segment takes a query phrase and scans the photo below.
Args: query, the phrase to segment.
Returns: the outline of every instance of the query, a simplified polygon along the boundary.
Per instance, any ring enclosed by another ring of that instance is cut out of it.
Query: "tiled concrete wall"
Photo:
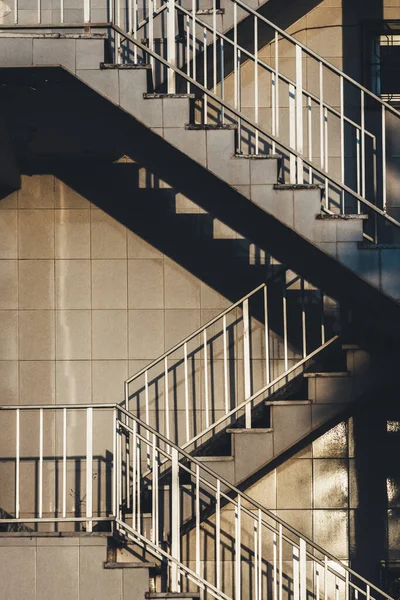
[[[0,591],[0,600],[36,599],[49,600],[56,598],[63,600],[76,600],[80,598],[90,599],[119,600],[144,599],[145,592],[149,590],[148,569],[104,569],[103,564],[107,559],[106,539],[97,537],[35,538],[24,537],[20,538],[4,537],[0,539],[0,569],[2,584]]]

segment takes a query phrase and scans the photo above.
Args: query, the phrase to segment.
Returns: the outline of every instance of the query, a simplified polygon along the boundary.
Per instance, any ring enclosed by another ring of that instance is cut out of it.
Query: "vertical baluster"
[[[259,120],[259,105],[258,90],[259,86],[258,77],[258,20],[257,16],[254,16],[254,76],[255,84],[254,93],[255,115],[255,123],[258,124]],[[255,154],[259,154],[259,133],[257,129],[255,132]]]
[[[357,192],[360,196],[361,192],[361,181],[360,158],[360,132],[359,128],[356,128],[356,158],[357,180]],[[361,205],[360,201],[357,201],[357,214],[361,214]]]
[[[384,105],[382,105],[382,209],[385,213],[387,209],[387,201],[386,180],[386,110]]]
[[[278,600],[277,591],[277,570],[278,572],[277,565],[277,536],[275,532],[274,531],[273,538],[273,579],[272,596],[272,600]]]
[[[92,487],[93,477],[93,408],[86,408],[87,412],[86,419],[87,430],[86,431],[86,520],[86,529],[89,533],[92,531],[93,505],[92,506],[93,496],[93,491]]]
[[[136,524],[137,532],[141,533],[142,526],[141,509],[141,458],[142,440],[137,436],[137,450],[136,454],[137,466],[136,484],[137,492],[136,490],[137,498],[137,504],[136,511],[137,509]]]
[[[60,23],[63,24],[64,22],[64,0],[60,0]]]
[[[63,407],[63,446],[62,469],[62,517],[66,519],[67,490],[66,492],[67,484],[67,409]],[[114,422],[113,449],[113,515],[115,516],[115,497],[116,471],[115,458],[116,456],[115,451],[115,447],[116,409],[114,412]]]
[[[324,151],[325,155],[325,170],[327,174],[329,170],[328,140],[328,136],[329,132],[328,127],[328,111],[326,107],[324,110],[324,141],[325,147]],[[325,195],[327,206],[329,205],[329,184],[327,176],[325,182]]]
[[[221,535],[220,512],[220,481],[221,480],[217,479],[216,504],[216,536],[215,540],[216,564],[216,586],[218,590],[221,589]]]
[[[37,14],[38,24],[42,23],[41,22],[41,0],[37,0]]]
[[[16,409],[16,451],[15,474],[15,516],[18,520],[20,513],[20,409]]]
[[[14,23],[17,24],[18,24],[18,17],[19,19],[18,10],[18,0],[14,0]]]
[[[90,23],[90,0],[84,0],[84,23]],[[118,25],[120,24],[119,22]]]
[[[258,591],[259,593],[258,600],[262,600],[262,514],[260,508],[258,511]]]
[[[128,16],[126,25],[126,29],[127,33],[132,33],[133,29],[133,5],[132,0],[128,0]]]
[[[345,180],[345,159],[344,136],[344,79],[342,75],[340,77],[340,153],[341,183],[344,184]],[[341,214],[345,214],[345,201],[344,190],[341,190]]]
[[[225,409],[225,413],[229,413],[229,391],[228,368],[228,348],[227,335],[226,314],[223,317],[223,350],[224,372],[224,389]]]
[[[189,78],[190,74],[190,24],[188,15],[185,15],[186,28],[185,35],[185,41],[186,47],[185,45],[186,54],[185,52],[186,68],[186,73]],[[190,92],[190,83],[191,82],[187,81],[186,88],[187,94],[191,93]]]
[[[169,387],[168,364],[168,357],[164,357],[164,384],[165,406],[165,434],[168,440],[170,438],[170,431],[169,408]],[[167,445],[167,452],[169,448]]]
[[[43,415],[43,407],[39,411],[39,491],[39,518],[43,518]]]
[[[289,84],[288,88],[289,120],[289,142],[290,148],[295,149],[296,147],[296,109],[295,92],[295,88],[293,84]],[[290,184],[296,184],[297,179],[296,174],[296,156],[290,152]]]
[[[301,278],[301,316],[302,338],[302,346],[303,358],[307,357],[307,335],[306,322],[305,299],[305,289],[304,278]]]
[[[235,546],[235,600],[241,600],[241,504],[240,495],[237,498],[237,505],[235,508],[236,527]]]
[[[338,579],[339,578],[335,577],[335,600],[339,600],[339,588]]]
[[[167,0],[167,60],[171,65],[176,66],[176,55],[175,12],[175,0]],[[175,71],[169,68],[167,75],[167,90],[169,94],[174,94],[176,90],[176,80]]]
[[[172,448],[171,451],[172,464],[171,475],[171,485],[172,489],[171,496],[171,517],[172,521],[171,525],[171,554],[178,562],[180,559],[180,521],[179,488],[179,469],[178,452],[176,448]],[[179,573],[176,563],[172,562],[171,571],[171,592],[179,592]]]
[[[266,379],[266,383],[269,384],[271,379],[270,368],[270,359],[269,336],[269,326],[268,303],[268,288],[266,284],[264,287],[264,324],[265,346],[265,357]]]
[[[371,600],[370,590],[370,586],[368,583],[366,586],[366,600]]]
[[[138,11],[137,0],[133,0],[133,29],[132,33],[134,38],[136,38],[137,34],[138,22]],[[136,44],[134,44],[134,63],[137,64],[138,62],[138,50]]]
[[[138,442],[137,437],[137,422],[133,419],[132,430],[133,428],[132,451],[132,459],[131,457],[132,465],[132,526],[134,530],[136,527],[136,519],[137,503],[136,499],[137,493],[137,446]]]
[[[275,79],[274,83],[275,95],[275,136],[279,139],[280,131],[280,117],[279,94],[279,36],[277,31],[275,31]],[[275,145],[273,143],[272,152],[275,153]]]
[[[277,77],[275,72],[271,72],[271,101],[272,123],[272,136],[276,138],[276,89]],[[272,154],[276,153],[276,142],[272,140],[271,149]]]
[[[119,64],[121,63],[121,37],[119,33],[116,33],[115,36],[116,63]],[[116,0],[116,23],[119,28],[121,24],[121,0]],[[86,0],[84,1],[88,2],[91,0]]]
[[[207,75],[207,31],[205,27],[203,30],[203,70],[204,86],[206,89],[208,84]],[[204,94],[203,99],[203,121],[206,126],[208,122],[208,98],[206,94]]]
[[[278,550],[279,572],[279,600],[282,600],[283,596],[283,562],[282,558],[283,552],[282,548],[283,540],[282,530],[282,526],[283,525],[279,524],[279,539]]]
[[[156,437],[153,433],[153,443],[152,447],[153,455],[152,483],[153,487],[152,494],[152,523],[153,527],[152,532],[152,540],[157,546],[159,542],[159,512],[158,508],[159,504],[159,483],[158,460],[158,453],[156,445]]]
[[[116,513],[116,519],[121,519],[121,486],[122,468],[121,445],[121,435],[120,426],[118,422],[117,426],[116,451]],[[117,528],[118,530],[118,523]]]
[[[323,65],[321,61],[319,64],[319,89],[320,111],[320,164],[322,171],[325,168],[324,151],[325,146],[324,141],[324,130],[325,132],[324,123],[324,104],[323,99],[324,95],[323,74]]]
[[[328,557],[325,556],[324,559],[324,600],[328,600]]]
[[[237,54],[238,67],[237,68],[237,77],[238,89],[237,93],[238,97],[238,111],[241,112],[242,108],[242,100],[241,77],[241,51],[242,50],[238,49]],[[242,151],[242,120],[238,117],[237,141],[237,151],[240,155]]]
[[[217,87],[217,31],[216,14],[217,8],[216,4],[216,0],[213,0],[213,6],[212,4],[213,12],[213,20],[212,24],[213,34],[213,91],[216,95]]]
[[[196,49],[196,0],[192,0],[192,56],[192,77],[196,82],[196,56],[197,58]]]
[[[321,290],[320,292],[321,298],[321,344],[325,344],[325,320],[324,301],[324,294]]]
[[[187,342],[184,345],[184,382],[185,404],[185,411],[186,433],[186,441],[188,442],[190,439],[190,434],[189,411],[189,392],[188,369]]]
[[[255,600],[258,600],[259,596],[259,592],[258,585],[259,581],[258,574],[259,561],[258,560],[258,522],[254,517],[253,522],[253,535],[254,541],[253,539],[254,548],[253,552],[254,556],[254,596]]]
[[[125,447],[126,470],[125,485],[125,490],[126,506],[129,512],[131,507],[130,494],[130,468],[131,456],[130,439],[130,435],[129,430],[126,430]],[[128,418],[129,417],[125,416],[125,424],[128,424]]]
[[[221,94],[221,98],[223,101],[225,97],[224,94],[225,89],[224,80],[224,41],[221,37],[220,42],[220,80]],[[224,124],[225,122],[225,109],[222,105],[221,110],[221,123]]]
[[[299,587],[299,549],[293,545],[292,550],[292,559],[293,581],[293,600],[300,600]]]
[[[151,51],[154,51],[154,0],[148,0],[148,7],[149,13],[148,17],[149,35],[149,40],[148,44]],[[153,74],[153,81],[155,81],[155,64],[154,57],[150,55],[150,61],[151,70]],[[167,42],[169,45],[169,36]]]
[[[349,573],[346,569],[345,574],[345,599],[343,600],[349,600]]]
[[[200,576],[201,572],[201,567],[200,544],[200,535],[201,531],[200,526],[200,481],[199,483],[200,475],[199,466],[200,465],[196,464],[196,477],[195,482],[196,489],[195,493],[196,521],[196,574]],[[218,566],[217,568],[217,574],[218,572]],[[218,527],[218,525],[215,526]]]
[[[149,425],[149,395],[148,374],[148,370],[146,370],[144,374],[145,380],[145,414],[146,424]],[[149,443],[147,443],[146,447],[147,463],[147,467],[150,468],[150,447]],[[146,430],[146,435],[147,441],[149,441],[149,432],[147,428]]]
[[[361,96],[360,98],[361,120],[361,171],[362,175],[361,186],[361,194],[365,199],[366,191],[366,166],[365,143],[365,97],[364,92],[362,89],[360,92]]]
[[[315,563],[315,573],[316,589],[315,600],[320,600],[320,568],[318,563],[316,561]]]
[[[209,418],[209,399],[208,376],[208,362],[207,339],[207,333],[204,328],[203,335],[203,343],[204,365],[204,386],[205,416],[206,428],[208,428],[210,423]]]
[[[307,112],[308,126],[308,159],[311,164],[313,159],[312,144],[312,101],[310,96],[308,96],[308,108]],[[312,184],[313,180],[313,170],[311,166],[309,166],[309,184]]]
[[[288,369],[288,352],[287,317],[287,307],[286,286],[285,279],[283,279],[282,307],[283,309],[283,323],[284,345],[284,368],[286,372]]]
[[[307,600],[307,572],[306,574],[307,565],[306,544],[305,540],[301,539],[300,538],[299,559],[299,566],[300,576],[299,580],[300,590],[300,600]]]
[[[238,107],[238,74],[237,69],[238,65],[237,58],[238,49],[237,38],[237,5],[234,0],[233,11],[233,18],[234,22],[233,27],[233,35],[234,41],[233,52],[234,74],[234,108],[237,109]]]
[[[298,153],[302,156],[304,149],[304,143],[303,136],[304,138],[303,125],[303,85],[302,52],[302,48],[298,45],[296,45],[296,96],[295,100],[296,104],[296,148]],[[297,183],[302,184],[304,179],[303,164],[303,159],[298,157],[297,160]]]
[[[248,399],[251,395],[252,390],[251,385],[251,376],[250,353],[250,326],[249,313],[248,298],[243,303],[243,350],[244,372],[244,385],[245,399]],[[248,403],[245,408],[245,428],[251,428],[251,403]]]

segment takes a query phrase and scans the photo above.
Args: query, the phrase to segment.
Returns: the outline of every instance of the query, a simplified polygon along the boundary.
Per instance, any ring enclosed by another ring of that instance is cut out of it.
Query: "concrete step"
[[[156,563],[144,562],[104,562],[102,566],[106,569],[148,569],[148,570],[157,568]]]

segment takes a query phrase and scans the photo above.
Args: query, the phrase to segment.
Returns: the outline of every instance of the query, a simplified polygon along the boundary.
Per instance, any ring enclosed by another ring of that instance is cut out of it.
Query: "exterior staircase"
[[[287,81],[296,131],[287,144],[278,137],[276,118],[271,133],[242,113],[237,83],[242,65],[236,37],[233,43],[234,105],[217,94],[225,75],[216,76],[216,47],[227,27],[237,31],[239,2],[231,3],[232,13],[213,4],[210,16],[192,5],[193,38],[208,19],[213,36],[213,92],[207,87],[208,65],[199,79],[195,79],[196,46],[180,65],[175,55],[175,10],[186,16],[186,41],[190,36],[190,11],[171,2],[158,12],[169,14],[166,57],[156,51],[152,9],[143,26],[122,30],[118,12],[117,25],[108,26],[109,35],[66,34],[62,36],[34,31],[25,39],[13,34],[1,38],[3,102],[11,103],[18,95],[11,84],[33,76],[39,89],[53,79],[102,95],[122,121],[134,119],[176,157],[182,157],[219,190],[227,190],[252,215],[286,235],[318,260],[295,273],[279,265],[271,278],[125,382],[125,405],[1,406],[2,427],[11,435],[6,458],[15,469],[14,482],[2,497],[2,526],[23,524],[40,528],[85,527],[87,535],[102,527],[114,529],[100,576],[99,565],[90,567],[90,580],[111,578],[118,598],[150,598],[215,598],[219,600],[261,600],[268,592],[274,600],[324,598],[370,600],[390,597],[242,491],[251,479],[340,417],[382,378],[382,364],[360,347],[339,338],[337,325],[341,320],[338,304],[330,296],[351,301],[357,290],[365,291],[360,321],[369,312],[372,299],[379,299],[377,329],[397,315],[400,292],[390,277],[393,267],[393,247],[376,244],[384,227],[400,227],[384,205],[371,201],[366,150],[366,136],[380,143],[383,162],[373,173],[385,168],[385,117],[396,113],[381,102],[383,125],[379,135],[366,130],[365,112],[355,127],[362,151],[354,188],[346,183],[344,161],[339,178],[328,173],[327,136],[322,139],[328,111],[320,96],[322,166],[315,168],[310,156],[304,157],[302,105],[304,93],[311,107],[316,98],[303,90],[300,67],[295,82]],[[324,264],[333,266],[335,284],[342,277],[337,296],[324,288],[313,274]],[[156,93],[153,75],[156,63],[165,67],[168,93]],[[55,504],[45,483],[52,468],[60,475]],[[242,150],[242,120],[252,131],[254,152]],[[106,491],[93,485],[93,464],[98,461],[105,476]],[[30,480],[21,477],[21,465],[25,459],[35,471],[33,493]],[[55,456],[46,454],[48,423],[54,432]],[[339,72],[342,99],[339,120],[344,129],[343,88],[348,79]],[[186,81],[188,94],[176,94],[176,74]],[[327,371],[333,353],[340,363],[345,354],[343,369]],[[80,482],[72,505],[67,492],[74,479]],[[201,91],[202,119],[193,118]],[[296,267],[304,262],[303,256],[282,261]],[[301,64],[305,49],[296,43],[296,58]],[[33,494],[38,500],[27,509],[22,503]],[[213,124],[209,124],[209,111],[219,112]],[[134,36],[151,29],[144,41]],[[275,66],[274,85],[282,77]],[[268,152],[259,153],[261,137]],[[257,43],[252,58],[258,68]],[[75,549],[73,561],[85,559]],[[338,192],[338,211],[331,210]],[[209,53],[205,36],[203,58]],[[28,582],[37,579],[36,566]],[[373,214],[373,227],[364,225]],[[176,390],[170,399],[170,380]],[[25,538],[22,531],[7,534]],[[275,46],[282,32],[275,30]],[[39,535],[34,550],[39,556]],[[104,543],[96,557],[105,553]],[[367,92],[360,88],[363,103]]]

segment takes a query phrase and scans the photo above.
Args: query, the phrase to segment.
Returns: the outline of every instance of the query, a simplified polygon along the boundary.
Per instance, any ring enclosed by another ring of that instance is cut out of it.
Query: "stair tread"
[[[197,460],[201,462],[229,462],[234,460],[234,456],[199,456],[201,457],[196,457]]]
[[[277,190],[291,190],[289,189],[296,190],[323,190],[324,186],[317,184],[292,184],[278,183],[273,185],[274,189]]]
[[[269,400],[265,401],[265,405],[270,406],[295,406],[308,405],[312,404],[312,401],[308,400],[276,400],[268,401]]]
[[[343,372],[318,372],[304,373],[303,377],[307,378],[330,377],[349,377],[352,375],[347,371]]]
[[[198,593],[193,593],[185,592],[181,593],[177,592],[146,592],[145,594],[145,598],[147,599],[170,598],[200,598],[200,594]]]
[[[224,124],[206,124],[208,125],[202,124],[195,124],[189,123],[185,125],[185,129],[190,130],[236,130],[238,125],[234,124],[228,124],[230,125]]]
[[[103,565],[105,569],[127,569],[144,568],[153,569],[157,567],[156,563],[146,562],[104,562]]]
[[[320,220],[367,220],[369,215],[365,214],[344,214],[346,215],[338,214],[330,214],[322,213],[318,215],[317,214],[317,219]]]
[[[144,92],[146,93],[143,93],[143,98],[146,99],[155,99],[176,98],[188,98],[193,99],[195,98],[195,94],[185,93],[148,93]]]
[[[119,70],[134,69],[132,70],[145,69],[151,69],[151,65],[149,64],[128,64],[106,63],[100,63],[100,69],[103,70],[112,70],[114,69]]]
[[[243,428],[230,428],[226,430],[227,433],[236,434],[252,434],[271,433],[273,430],[273,428],[253,428],[249,429]]]
[[[233,157],[238,159],[261,160],[270,159],[279,160],[280,158],[278,155],[274,154],[234,154]]]

